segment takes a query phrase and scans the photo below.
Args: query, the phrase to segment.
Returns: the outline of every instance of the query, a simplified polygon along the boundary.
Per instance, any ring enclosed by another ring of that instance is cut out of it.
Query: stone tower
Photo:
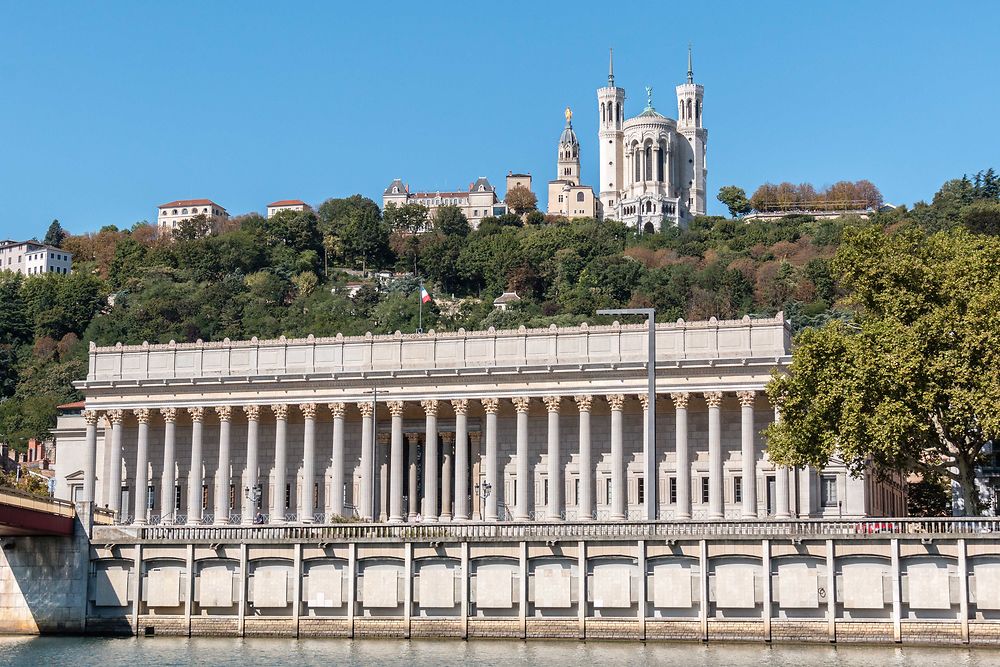
[[[693,215],[704,215],[706,211],[706,187],[707,174],[706,155],[707,133],[703,126],[703,101],[704,89],[702,85],[694,83],[691,49],[689,45],[687,81],[676,87],[678,103],[678,118],[677,129],[684,139],[681,143],[682,154],[679,163],[678,195]]]
[[[580,148],[578,139],[572,127],[572,112],[568,106],[565,111],[566,125],[559,138],[557,163],[558,167],[557,180],[567,181],[573,185],[578,185],[580,181]]]
[[[609,64],[608,85],[597,90],[600,114],[599,137],[600,181],[598,187],[600,202],[599,210],[612,214],[618,203],[618,198],[623,186],[623,133],[625,89],[615,86],[613,68],[613,50],[609,55]]]

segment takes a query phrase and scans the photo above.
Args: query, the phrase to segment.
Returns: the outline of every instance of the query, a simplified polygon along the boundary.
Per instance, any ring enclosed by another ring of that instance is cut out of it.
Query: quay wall
[[[1000,645],[1000,521],[814,521],[394,525],[368,524],[257,526],[93,526],[90,540],[82,530],[76,538],[5,537],[0,562],[0,631],[16,633],[72,633],[206,636],[573,639],[640,641],[717,641]]]

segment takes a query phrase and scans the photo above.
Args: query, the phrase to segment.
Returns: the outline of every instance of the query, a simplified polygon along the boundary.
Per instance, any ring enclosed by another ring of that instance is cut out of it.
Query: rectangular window
[[[612,484],[610,478],[607,478],[605,483],[606,499],[606,505],[610,506],[612,502]]]
[[[209,493],[208,489],[208,485],[202,485],[202,511],[208,508]]]
[[[155,486],[150,484],[147,488],[147,492],[146,507],[150,510],[154,509],[155,501]]]
[[[182,492],[182,488],[179,484],[175,486],[175,494],[174,511],[176,512],[181,510]]]
[[[836,506],[838,501],[837,494],[837,475],[822,475],[821,480],[821,502],[824,507]]]
[[[574,499],[573,504],[579,507],[580,501],[579,493],[580,489],[580,478],[576,478],[574,481]]]
[[[312,506],[314,510],[319,504],[319,487],[318,483],[314,483]]]
[[[547,506],[549,503],[549,488],[548,479],[543,479],[543,504]]]
[[[669,504],[677,504],[677,478],[672,476],[669,480]]]
[[[637,480],[637,500],[638,504],[643,504],[644,502],[645,491],[644,486],[644,478],[640,477]]]
[[[291,498],[290,493],[290,484],[286,484],[285,489],[285,495],[284,506],[286,510],[290,507],[290,502]]]
[[[710,492],[709,491],[709,478],[704,476],[701,480],[701,502],[707,504],[709,501]]]
[[[735,477],[733,481],[733,499],[734,503],[742,503],[742,481],[743,481],[741,477]]]
[[[229,509],[231,510],[236,507],[236,488],[235,484],[230,484],[229,491]]]

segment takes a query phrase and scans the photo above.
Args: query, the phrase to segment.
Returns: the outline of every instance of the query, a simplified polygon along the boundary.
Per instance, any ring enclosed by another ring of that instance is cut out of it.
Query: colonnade
[[[447,401],[432,399],[418,401],[425,417],[422,496],[418,499],[418,433],[404,433],[405,401],[391,399],[378,405],[379,416],[387,409],[390,419],[388,434],[378,433],[373,402],[330,402],[325,405],[333,420],[332,443],[319,445],[315,434],[319,403],[157,408],[164,422],[160,494],[162,511],[176,506],[177,468],[176,426],[178,415],[185,410],[191,421],[190,465],[187,471],[187,524],[203,523],[203,464],[206,445],[217,449],[213,523],[231,523],[232,447],[244,445],[246,454],[241,522],[260,521],[254,502],[259,495],[261,410],[269,409],[275,419],[273,464],[269,472],[274,491],[269,495],[268,523],[314,522],[314,484],[317,460],[329,461],[331,493],[326,496],[325,516],[346,515],[342,490],[353,463],[345,460],[345,417],[350,408],[361,413],[359,480],[355,502],[361,520],[379,520],[375,503],[376,468],[381,466],[382,497],[387,499],[386,519],[393,523],[408,521],[471,521],[471,456],[470,435],[468,412],[473,401],[463,398]],[[591,433],[592,409],[597,401],[605,401],[610,411],[610,498],[607,517],[614,522],[627,519],[626,468],[623,417],[626,394],[540,396],[547,415],[545,469],[548,493],[543,516],[534,516],[528,503],[532,474],[529,458],[529,410],[537,399],[525,396],[478,398],[484,417],[482,424],[481,478],[494,488],[503,482],[498,451],[498,413],[503,402],[510,401],[516,416],[515,478],[512,517],[515,521],[562,520],[564,476],[559,428],[567,405],[575,403],[579,437],[576,453],[580,472],[576,502],[579,521],[595,516],[595,465]],[[674,519],[692,519],[692,455],[688,434],[688,406],[692,397],[701,396],[708,410],[708,520],[725,518],[721,405],[723,391],[697,393],[679,392],[669,393],[675,412],[675,455],[677,475]],[[755,391],[738,391],[741,412],[741,517],[758,517],[754,405]],[[110,510],[121,513],[122,466],[113,464],[122,460],[125,410],[113,409],[102,413],[111,432],[105,493]],[[288,420],[293,407],[304,420],[301,469],[305,484],[297,484],[297,497],[286,502],[284,490],[289,481]],[[131,410],[137,425],[134,487],[144,493],[150,484],[149,436],[151,407]],[[95,500],[98,411],[85,410],[87,455],[84,463],[83,500]],[[789,518],[789,468],[778,467],[775,472],[775,518]],[[478,494],[483,501],[481,518],[486,521],[502,520],[497,493]],[[242,409],[247,423],[246,443],[232,443],[230,428],[235,409]],[[214,410],[219,422],[218,443],[204,443],[203,424],[208,410]],[[438,424],[439,409],[447,402],[454,414],[453,431],[442,431]],[[141,524],[150,521],[147,499],[137,496],[135,522]],[[376,439],[388,439],[378,457]],[[648,395],[637,395],[645,413]],[[655,493],[655,482],[647,483],[646,492]],[[410,500],[404,513],[404,495]]]

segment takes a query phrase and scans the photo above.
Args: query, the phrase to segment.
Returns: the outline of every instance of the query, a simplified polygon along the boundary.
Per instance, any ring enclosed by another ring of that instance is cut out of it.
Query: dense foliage
[[[719,217],[696,218],[686,229],[639,236],[614,221],[554,219],[535,211],[486,219],[473,231],[459,208],[442,207],[432,221],[423,207],[409,206],[384,212],[371,200],[358,195],[324,201],[315,211],[283,212],[268,220],[254,214],[234,218],[208,235],[203,221],[195,220],[172,239],[158,238],[154,227],[143,223],[124,230],[110,224],[97,232],[63,237],[60,245],[75,254],[73,274],[22,277],[0,273],[0,435],[0,440],[20,446],[31,436],[44,436],[55,422],[55,405],[80,397],[70,383],[86,374],[86,342],[104,344],[232,339],[414,331],[418,320],[418,282],[422,279],[435,299],[423,309],[424,329],[535,327],[604,321],[593,313],[603,307],[654,306],[661,321],[771,315],[782,309],[798,329],[850,317],[850,309],[839,302],[846,293],[830,264],[845,233],[872,224],[853,218],[818,221],[804,215],[753,223]],[[873,223],[880,228],[916,226],[932,231],[966,225],[979,231],[999,228],[994,182],[979,177],[948,182],[932,203],[878,217]],[[523,300],[505,312],[494,310],[492,300],[510,288]]]

